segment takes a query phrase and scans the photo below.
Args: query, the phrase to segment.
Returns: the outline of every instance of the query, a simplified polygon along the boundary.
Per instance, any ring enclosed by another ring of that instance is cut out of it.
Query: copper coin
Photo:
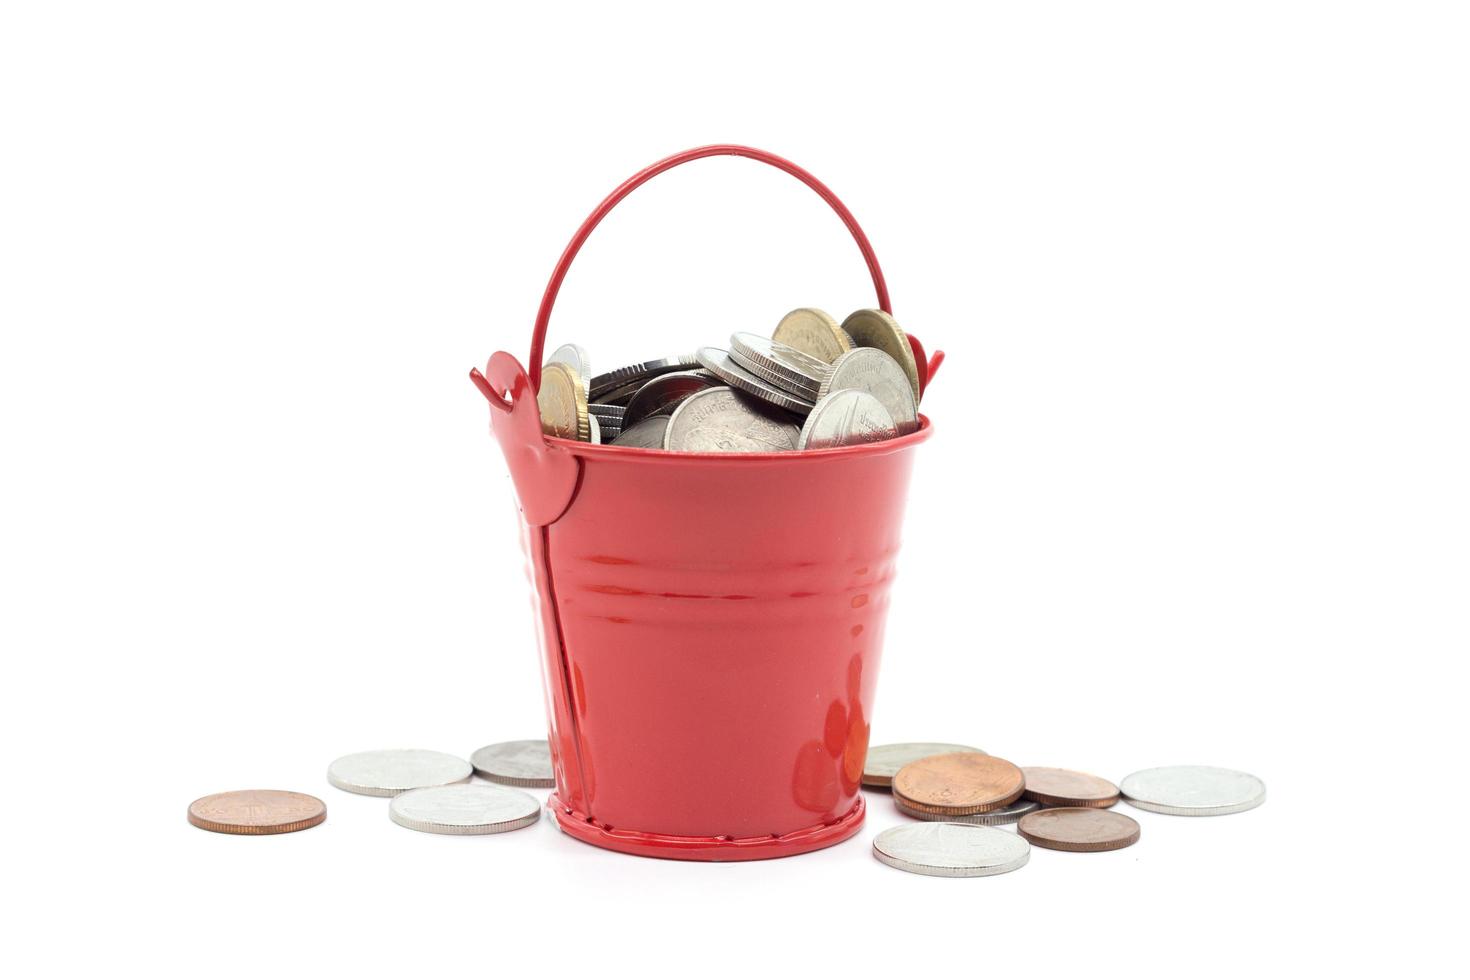
[[[1139,840],[1141,831],[1138,823],[1125,814],[1103,809],[1080,807],[1045,809],[1026,815],[1018,824],[1018,832],[1032,844],[1057,850],[1080,852],[1106,851],[1120,849],[1131,845]]]
[[[188,808],[188,822],[195,826],[213,832],[237,835],[267,835],[289,833],[320,825],[326,819],[326,806],[320,799],[303,793],[274,790],[246,790],[215,794],[195,800]]]
[[[1119,788],[1109,781],[1083,772],[1051,767],[1022,767],[1025,778],[1024,798],[1049,806],[1062,807],[1085,807],[1106,808],[1115,805],[1120,797]]]
[[[1024,788],[1025,776],[1019,768],[1007,760],[981,753],[965,752],[933,756],[910,763],[898,771],[892,782],[892,792],[912,810],[956,816],[987,812],[1003,807],[1019,798]]]

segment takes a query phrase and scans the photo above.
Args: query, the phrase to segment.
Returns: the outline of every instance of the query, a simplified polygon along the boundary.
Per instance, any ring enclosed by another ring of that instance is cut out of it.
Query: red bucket
[[[932,433],[927,418],[908,436],[873,444],[793,453],[687,454],[579,443],[543,435],[535,396],[551,307],[570,263],[597,223],[631,190],[669,167],[710,155],[739,155],[768,163],[796,176],[823,197],[847,224],[869,265],[881,309],[890,309],[882,274],[866,238],[845,206],[818,179],[784,159],[746,146],[710,146],[675,155],[629,178],[596,209],[569,243],[545,292],[532,339],[529,376],[511,354],[498,352],[472,378],[490,402],[492,429],[505,454],[518,495],[535,595],[556,785],[549,803],[562,830],[589,843],[634,854],[697,860],[747,860],[791,855],[838,843],[859,831],[865,814],[860,788],[887,608],[914,448]],[[923,382],[938,368],[942,352],[929,363],[911,337]]]

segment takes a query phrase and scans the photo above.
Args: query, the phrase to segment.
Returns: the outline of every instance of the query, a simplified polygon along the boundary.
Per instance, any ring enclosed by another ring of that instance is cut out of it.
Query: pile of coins
[[[692,354],[639,362],[593,377],[587,352],[573,343],[558,348],[543,367],[537,399],[544,433],[562,438],[616,446],[688,452],[777,452],[838,447],[893,438],[917,430],[921,387],[917,363],[909,340],[892,316],[880,310],[858,310],[841,323],[819,309],[801,308],[782,317],[770,339],[747,331],[731,335],[728,348],[704,347]]]
[[[873,839],[873,855],[881,862],[911,873],[945,877],[983,877],[1016,870],[1028,864],[1031,846],[1071,852],[1113,851],[1133,845],[1142,835],[1137,820],[1109,809],[1122,800],[1139,809],[1174,815],[1203,816],[1243,812],[1264,803],[1265,783],[1251,774],[1208,766],[1172,766],[1139,771],[1116,784],[1092,774],[1053,767],[1021,767],[971,746],[946,743],[901,743],[870,747],[862,778],[864,787],[890,789],[897,810],[922,822],[886,829]],[[537,824],[542,805],[515,786],[546,788],[554,785],[549,747],[543,739],[492,744],[474,752],[470,761],[442,752],[405,750],[363,752],[338,758],[328,767],[327,780],[340,790],[391,799],[388,816],[397,825],[423,832],[454,835],[498,834]],[[267,789],[209,795],[190,804],[187,820],[196,827],[220,833],[254,835],[286,833],[316,827],[326,819],[323,801],[305,794]],[[472,784],[472,775],[489,782]],[[1001,828],[1015,823],[1016,833]]]
[[[1265,784],[1250,774],[1215,767],[1177,766],[1145,770],[1126,777],[1120,785],[1087,773],[1051,767],[1021,767],[972,747],[945,743],[902,743],[871,747],[863,776],[865,787],[888,787],[899,812],[930,823],[897,827],[876,835],[873,855],[885,864],[914,873],[947,877],[980,877],[1013,871],[1027,864],[1031,845],[1062,851],[1092,852],[1122,849],[1139,841],[1142,829],[1132,817],[1109,810],[1121,799],[1140,809],[1163,813],[1199,816],[1241,812],[1259,806],[1265,799]],[[1015,835],[999,829],[999,825],[1016,823]]]
[[[397,825],[423,832],[454,835],[481,835],[507,832],[533,825],[539,820],[541,804],[528,794],[510,786],[547,788],[554,785],[549,747],[543,739],[492,744],[476,751],[469,762],[448,753],[425,750],[388,750],[363,752],[341,757],[329,765],[326,779],[336,788],[361,795],[391,798],[389,817]],[[250,790],[214,794],[192,802],[188,810],[188,822],[202,829],[234,835],[259,835],[289,833],[317,826],[327,818],[323,801],[307,794],[274,790]],[[499,785],[471,783],[472,775]]]

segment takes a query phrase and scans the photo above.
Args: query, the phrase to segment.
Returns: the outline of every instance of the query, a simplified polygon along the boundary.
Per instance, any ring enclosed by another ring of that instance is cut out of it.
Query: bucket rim
[[[701,453],[596,444],[543,435],[546,444],[579,457],[670,465],[684,464],[693,461],[707,462],[718,465],[743,465],[754,462],[802,464],[834,459],[890,455],[916,446],[930,438],[934,428],[932,421],[920,412],[918,429],[906,435],[882,441],[839,447],[786,452],[729,453]]]

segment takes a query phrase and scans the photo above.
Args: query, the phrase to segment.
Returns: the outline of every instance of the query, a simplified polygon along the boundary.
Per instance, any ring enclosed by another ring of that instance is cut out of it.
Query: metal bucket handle
[[[500,351],[488,361],[484,374],[472,368],[470,378],[491,406],[492,429],[506,454],[527,521],[534,527],[554,522],[569,504],[575,489],[578,468],[574,457],[542,438],[535,394],[539,391],[545,338],[554,304],[564,279],[581,247],[604,217],[631,192],[656,175],[687,162],[711,156],[741,156],[765,163],[792,175],[816,192],[842,219],[862,253],[872,278],[880,310],[893,312],[883,273],[869,240],[848,208],[825,184],[797,164],[764,150],[733,144],[718,144],[688,149],[657,162],[630,177],[609,194],[579,227],[558,261],[545,290],[536,318],[526,372],[511,355]],[[944,360],[943,350],[928,358],[921,342],[908,333],[923,392]]]

